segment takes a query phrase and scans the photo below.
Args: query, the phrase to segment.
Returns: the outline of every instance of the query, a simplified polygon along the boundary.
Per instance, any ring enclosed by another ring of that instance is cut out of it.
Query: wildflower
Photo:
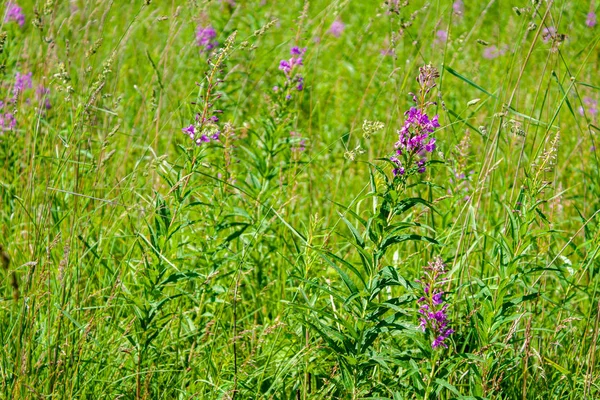
[[[0,131],[4,131],[13,130],[16,126],[16,121],[15,117],[13,113],[8,112],[8,113],[0,114]]]
[[[464,4],[462,0],[456,0],[453,4],[453,12],[458,15],[462,15],[464,12]]]
[[[196,125],[192,124],[182,129],[182,132],[189,136],[192,141],[198,146],[202,145],[204,143],[208,143],[212,141],[218,141],[221,133],[217,125],[210,122],[206,122],[201,128],[201,132],[198,131]]]
[[[419,317],[420,327],[425,333],[429,330],[431,336],[434,338],[431,345],[434,349],[440,347],[447,347],[444,341],[455,331],[448,327],[448,320],[447,311],[448,305],[443,303],[443,296],[444,292],[439,289],[447,280],[442,277],[446,270],[442,258],[438,257],[433,261],[429,262],[427,267],[424,267],[424,275],[419,282],[423,285],[423,295],[416,301],[419,305],[418,313],[422,315]]]
[[[290,135],[292,143],[291,151],[295,153],[304,152],[306,149],[306,139],[301,138],[301,137],[300,133],[291,130]]]
[[[425,172],[425,153],[432,153],[435,149],[435,138],[429,138],[429,134],[434,132],[436,128],[440,127],[437,115],[430,119],[428,115],[415,107],[411,107],[411,109],[405,113],[406,117],[404,125],[398,132],[398,140],[395,145],[397,155],[391,160],[401,167],[401,163],[397,156],[404,156],[409,159],[420,158],[417,162],[418,172],[422,173]]]
[[[444,43],[446,42],[448,38],[448,34],[446,30],[438,30],[436,33],[436,41],[439,43]]]
[[[281,60],[280,62],[279,69],[283,71],[286,75],[291,71],[292,67],[292,65],[286,60]]]
[[[51,109],[52,105],[51,105],[49,97],[50,89],[40,85],[36,90],[36,94],[40,103],[40,108],[48,110]]]
[[[507,51],[507,47],[505,46],[501,48],[496,47],[498,46],[493,45],[485,48],[483,53],[483,57],[490,60],[505,55]]]
[[[297,82],[296,89],[296,90],[301,91],[303,90],[304,86],[304,81],[303,77],[298,75],[296,78],[296,84]]]
[[[426,100],[431,90],[436,86],[435,79],[439,77],[438,71],[430,65],[428,65],[420,68],[420,73],[417,79],[420,87],[419,96],[412,94],[413,100],[418,107],[411,107],[405,114],[405,120],[403,126],[398,132],[398,140],[395,144],[395,155],[389,159],[395,164],[393,171],[395,176],[401,176],[405,174],[408,168],[414,168],[419,173],[424,173],[426,170],[426,154],[434,151],[436,147],[436,140],[430,135],[440,126],[437,114],[431,118],[425,113],[428,106],[436,104]]]
[[[592,11],[587,14],[586,24],[589,28],[593,28],[597,23],[597,21],[595,12]]]
[[[298,91],[302,91],[304,88],[304,79],[302,75],[298,73],[292,76],[292,72],[296,71],[299,67],[303,66],[303,57],[307,50],[306,48],[300,48],[295,46],[290,49],[291,58],[287,60],[281,60],[279,64],[279,69],[286,75],[286,81],[285,85],[288,87],[294,87]],[[273,91],[278,92],[280,88],[277,86],[273,86]],[[288,92],[286,99],[291,99],[291,96]]]
[[[15,3],[9,2],[7,5],[7,10],[5,20],[5,22],[9,22],[14,21],[21,27],[23,27],[25,23],[25,17],[23,13],[22,8]]]
[[[304,54],[305,53],[307,49],[306,48],[300,49],[299,47],[295,46],[291,48],[290,53],[292,56],[296,55],[300,56]]]
[[[593,116],[596,116],[598,113],[598,102],[590,97],[584,97],[583,100],[583,106],[579,106],[579,111],[580,115],[584,116],[586,111]]]
[[[13,89],[13,93],[15,96],[19,93],[23,92],[24,90],[32,88],[32,73],[30,72],[26,74],[22,74],[18,72],[17,71],[15,78],[15,83]]]
[[[218,46],[218,42],[215,40],[216,36],[216,32],[214,28],[210,25],[206,27],[197,26],[196,36],[197,46],[201,47],[203,51],[208,52]]]
[[[544,43],[547,43],[557,37],[557,30],[555,27],[551,26],[552,27],[547,27],[542,30],[542,38]]]
[[[382,56],[394,56],[395,52],[395,50],[393,49],[383,49],[379,51]]]
[[[182,129],[183,133],[187,134],[193,141],[195,137],[195,126],[192,124],[187,127]]]
[[[345,28],[345,24],[338,18],[332,24],[328,32],[328,33],[337,38],[339,38],[343,32]]]

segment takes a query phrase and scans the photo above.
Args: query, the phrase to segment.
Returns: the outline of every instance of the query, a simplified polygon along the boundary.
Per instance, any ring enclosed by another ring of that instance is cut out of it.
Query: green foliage
[[[585,24],[595,5],[582,1],[542,1],[433,2],[315,0],[310,2],[235,1],[20,1],[26,24],[6,19],[8,4],[3,4],[0,38],[0,322],[0,398],[249,399],[496,399],[599,398],[600,179],[598,175],[599,27]],[[439,114],[436,150],[428,155],[425,171],[393,177],[391,156],[413,96],[431,96],[430,114]],[[452,333],[445,347],[432,348],[432,335],[420,328],[419,300],[424,291],[423,268],[439,255],[447,265],[443,291]],[[425,63],[440,70],[436,91],[424,93],[414,80]],[[307,49],[302,63],[289,78],[278,66],[294,46]],[[197,44],[197,28],[214,27],[219,46],[213,51]],[[199,146],[180,130],[191,125],[205,138]],[[15,89],[16,77],[31,72],[32,88]],[[329,29],[336,19],[346,24],[338,37]]]

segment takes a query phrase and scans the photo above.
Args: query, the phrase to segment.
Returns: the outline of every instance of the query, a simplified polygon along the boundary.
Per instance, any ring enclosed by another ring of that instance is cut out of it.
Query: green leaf
[[[456,395],[461,395],[461,394],[456,387],[452,385],[445,380],[436,377],[435,382],[436,384],[447,389]],[[439,389],[435,392],[439,395],[440,390]]]
[[[170,275],[158,285],[164,285],[177,282],[181,280],[188,281],[193,280],[200,277],[204,277],[204,276],[198,273],[191,271],[183,271],[185,272],[180,272],[174,273]]]
[[[437,245],[441,244],[438,241],[430,237],[414,234],[405,234],[401,235],[395,235],[385,238],[378,248],[383,252],[391,245],[407,241],[426,241]]]
[[[409,198],[401,200],[394,208],[393,211],[395,215],[399,215],[410,209],[418,204],[421,204],[429,208],[434,212],[440,214],[431,203],[421,198],[417,197],[412,197],[414,198]]]
[[[473,87],[490,96],[494,98],[498,98],[496,96],[486,90],[485,89],[466,77],[459,73],[455,70],[447,66],[443,66],[445,67],[443,68],[451,74],[457,77]]]
[[[355,284],[344,270],[340,268],[332,261],[327,256],[324,252],[319,251],[318,253],[331,267],[335,269],[342,279],[345,284],[352,293],[358,292],[358,289]],[[342,262],[346,266],[350,268],[356,275],[360,277],[364,284],[364,281],[360,274],[351,264],[332,254],[328,253],[329,256],[336,258],[336,260]]]
[[[348,221],[342,213],[338,212],[338,214],[342,220],[346,225],[349,229],[354,237],[358,245],[363,248],[365,247],[365,243],[364,240],[354,225],[349,221]]]

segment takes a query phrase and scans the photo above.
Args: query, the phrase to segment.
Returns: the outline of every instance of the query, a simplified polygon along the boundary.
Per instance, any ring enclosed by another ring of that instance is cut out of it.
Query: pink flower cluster
[[[207,143],[213,141],[218,141],[221,133],[219,130],[215,131],[212,135],[201,134],[199,135],[194,124],[192,124],[187,127],[182,129],[182,132],[189,136],[192,141],[198,146],[202,145],[203,143]]]
[[[279,65],[279,69],[285,73],[286,79],[286,86],[294,86],[296,90],[301,91],[304,89],[304,79],[301,74],[297,74],[293,76],[292,72],[294,72],[303,65],[303,57],[307,50],[306,48],[300,48],[296,46],[291,48],[290,53],[292,57],[288,60],[281,60]],[[280,89],[276,86],[273,90],[277,91]],[[289,94],[288,99],[292,97]]]
[[[25,23],[25,16],[23,12],[21,7],[17,4],[12,2],[7,2],[7,9],[6,13],[5,22],[9,22],[13,21],[17,23],[21,27],[23,27]]]
[[[415,170],[419,173],[424,173],[426,170],[426,165],[427,153],[432,153],[435,149],[436,138],[432,137],[432,133],[440,126],[437,115],[430,118],[426,111],[429,106],[435,105],[436,103],[428,100],[431,91],[436,85],[435,81],[439,76],[437,69],[430,65],[426,65],[419,69],[420,73],[416,78],[420,88],[419,95],[411,94],[417,107],[411,107],[405,114],[405,120],[403,126],[398,132],[398,140],[395,144],[395,155],[389,158],[395,165],[393,171],[394,176],[400,176],[404,175],[409,171],[411,172]]]
[[[445,272],[445,267],[442,258],[438,257],[433,261],[428,263],[428,267],[424,267],[425,272],[423,277],[420,282],[423,284],[423,296],[418,299],[420,319],[420,328],[426,333],[428,328],[434,339],[432,343],[432,348],[443,347],[447,347],[445,340],[455,331],[448,327],[448,322],[447,311],[448,305],[443,303],[443,294],[445,293],[438,288],[447,281],[442,277]]]
[[[203,51],[208,52],[217,47],[219,43],[215,39],[217,35],[216,30],[210,25],[206,27],[199,26],[197,27],[196,36],[196,40],[197,44]]]
[[[430,138],[429,135],[434,132],[436,128],[440,127],[437,115],[430,119],[428,115],[414,107],[412,107],[405,113],[406,117],[403,127],[398,132],[398,140],[395,144],[396,152],[397,156],[390,158],[397,166],[394,170],[394,175],[403,175],[405,172],[405,168],[399,159],[398,156],[406,155],[410,159],[417,158],[416,162],[419,174],[425,172],[426,153],[432,153],[435,149],[435,138]]]
[[[0,132],[13,130],[16,128],[17,122],[16,117],[13,111],[9,111],[9,104],[11,110],[15,108],[17,103],[25,91],[33,88],[32,73],[23,73],[17,72],[8,97],[4,101],[0,101]],[[51,106],[49,96],[50,90],[40,85],[36,90],[36,96],[39,102],[39,112],[42,113],[46,110],[50,110]],[[28,97],[23,104],[27,105],[31,103],[31,101]]]

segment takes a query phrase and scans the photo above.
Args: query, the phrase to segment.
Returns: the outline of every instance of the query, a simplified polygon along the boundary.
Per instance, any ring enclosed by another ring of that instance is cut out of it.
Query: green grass
[[[234,7],[226,1],[20,1],[27,23],[4,22],[0,30],[7,34],[0,56],[0,101],[12,97],[16,73],[32,72],[33,85],[0,111],[15,113],[17,127],[0,132],[0,399],[111,399],[502,399],[599,398],[600,248],[600,182],[597,143],[600,124],[592,102],[600,101],[600,26],[586,27],[586,16],[595,6],[584,0],[466,2],[463,14],[454,13],[451,1],[414,2],[391,13],[382,1],[288,1],[238,0]],[[425,173],[394,180],[389,158],[417,88],[418,67],[430,63],[440,71],[431,114],[439,114],[438,144]],[[443,286],[453,333],[446,348],[431,349],[431,336],[418,328],[422,269],[439,255],[445,261],[448,280]],[[220,140],[196,147],[181,131],[208,102],[219,112]],[[301,72],[306,86],[286,101],[279,63],[295,45],[307,48]],[[214,26],[221,52],[210,56],[195,44],[196,26]],[[36,86],[48,87],[51,109],[41,112]],[[327,32],[337,17],[347,25],[338,39]],[[383,128],[365,136],[363,121],[382,121]],[[483,56],[493,45],[502,54],[491,60]],[[436,31],[447,31],[448,41],[440,40]],[[556,27],[557,35],[544,35],[548,27]]]

